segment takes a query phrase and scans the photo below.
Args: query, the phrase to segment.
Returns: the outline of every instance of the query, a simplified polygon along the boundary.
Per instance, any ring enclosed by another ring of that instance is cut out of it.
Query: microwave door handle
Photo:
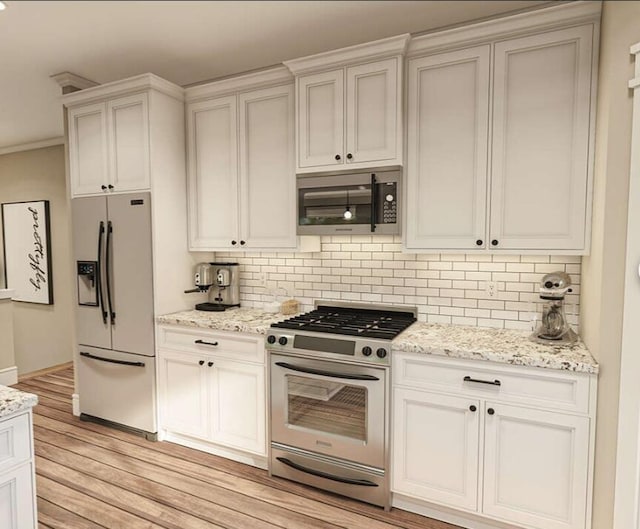
[[[376,175],[371,173],[371,210],[370,221],[371,223],[370,230],[372,233],[376,231],[377,211],[377,204],[376,181]]]

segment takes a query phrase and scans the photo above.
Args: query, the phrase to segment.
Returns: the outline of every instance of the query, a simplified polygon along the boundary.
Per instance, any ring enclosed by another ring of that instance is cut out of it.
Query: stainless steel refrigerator
[[[77,284],[76,314],[78,349],[77,367],[79,404],[82,419],[98,419],[137,430],[153,439],[157,433],[155,383],[155,363],[151,212],[149,192],[72,199],[73,237]]]

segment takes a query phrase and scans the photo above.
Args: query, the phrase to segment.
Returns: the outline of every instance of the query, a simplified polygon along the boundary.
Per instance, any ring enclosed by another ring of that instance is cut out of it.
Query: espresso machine
[[[214,263],[200,263],[196,265],[194,276],[194,284],[196,288],[184,291],[185,293],[198,292],[209,292],[209,301],[195,305],[196,310],[209,311],[223,311],[228,308],[240,306],[239,283],[239,267],[238,263],[228,263],[224,262]]]
[[[577,335],[571,328],[567,320],[564,307],[564,299],[566,294],[572,292],[570,276],[564,272],[553,272],[543,276],[540,287],[540,297],[544,302],[540,324],[530,337],[532,341],[545,344],[553,344],[572,343],[577,340]]]

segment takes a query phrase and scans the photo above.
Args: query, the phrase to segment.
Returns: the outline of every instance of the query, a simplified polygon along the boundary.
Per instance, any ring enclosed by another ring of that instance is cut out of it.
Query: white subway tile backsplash
[[[347,236],[322,237],[321,251],[308,254],[277,252],[217,253],[216,259],[239,262],[240,266],[240,296],[242,305],[260,307],[265,302],[283,298],[287,289],[300,301],[303,310],[310,310],[315,299],[410,305],[418,307],[418,321],[486,327],[531,330],[533,316],[541,310],[542,304],[538,294],[539,284],[544,274],[555,271],[566,271],[572,278],[573,292],[566,297],[568,320],[576,327],[580,305],[581,258],[577,256],[463,254],[419,254],[402,252],[401,236]],[[496,281],[498,289],[496,297],[490,297],[486,290],[486,281]],[[267,286],[261,284],[263,274],[266,274]]]

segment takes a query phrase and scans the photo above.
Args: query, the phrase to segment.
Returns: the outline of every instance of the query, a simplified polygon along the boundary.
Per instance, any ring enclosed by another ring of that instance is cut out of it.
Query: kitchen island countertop
[[[38,403],[38,399],[37,395],[23,392],[7,386],[0,385],[0,419],[18,412],[29,409]]]
[[[528,339],[530,333],[525,331],[485,328],[416,322],[394,339],[392,343],[392,351],[445,356],[453,358],[490,361],[499,363],[597,374],[599,367],[582,341],[573,344],[557,345],[536,344]],[[259,309],[242,307],[227,310],[223,312],[208,312],[192,310],[163,315],[157,318],[158,323],[169,324],[224,331],[241,332],[265,335],[271,324],[292,317],[278,313],[265,312]]]

